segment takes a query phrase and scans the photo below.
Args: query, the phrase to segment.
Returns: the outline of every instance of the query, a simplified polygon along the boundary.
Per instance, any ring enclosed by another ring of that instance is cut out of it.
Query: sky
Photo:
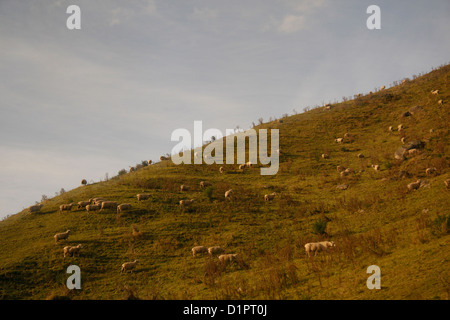
[[[365,93],[415,74],[425,73],[450,61],[450,25],[448,21],[450,0],[369,0],[334,1],[330,0],[143,0],[76,0],[64,1],[0,0],[0,218],[16,213],[40,200],[43,194],[52,197],[63,188],[67,191],[79,186],[81,179],[97,181],[117,175],[118,171],[146,160],[157,161],[162,154],[170,153],[177,142],[171,142],[171,133],[178,128],[193,130],[194,120],[202,121],[203,129],[216,128],[224,132],[237,126],[246,130],[261,117],[267,122],[270,118],[301,111],[306,107],[337,101],[360,92]],[[379,5],[381,12],[381,30],[368,30],[366,23],[370,15],[366,11],[370,5]],[[71,14],[65,12],[70,5],[78,5],[81,12],[81,30],[68,30],[66,23]]]

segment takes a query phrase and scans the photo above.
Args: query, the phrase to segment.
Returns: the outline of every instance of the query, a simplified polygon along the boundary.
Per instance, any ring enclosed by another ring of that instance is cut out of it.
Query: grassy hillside
[[[336,104],[329,110],[322,107],[255,127],[280,129],[281,164],[276,176],[261,176],[258,167],[239,171],[236,165],[224,165],[226,173],[219,174],[219,165],[175,165],[168,160],[98,183],[80,187],[45,201],[40,213],[30,214],[25,210],[0,222],[0,297],[4,299],[49,299],[62,296],[74,299],[121,299],[133,296],[143,299],[449,299],[450,193],[443,182],[449,178],[449,65],[388,89]],[[59,205],[93,198],[102,197],[122,203],[132,203],[133,210],[119,214],[115,210],[91,213],[81,210],[58,213]],[[222,246],[230,253],[240,253],[241,263],[225,267],[209,256],[192,257],[191,248],[197,245]],[[394,152],[401,144],[402,136],[408,141],[415,139],[425,142],[425,148],[403,161],[394,159]],[[309,259],[305,256],[304,243],[327,239],[337,243],[334,251]],[[82,275],[82,290],[68,290],[65,285],[68,265],[79,265]],[[377,264],[381,269],[381,290],[368,290],[366,268]],[[63,246],[83,244],[80,257],[63,257]],[[140,261],[134,273],[120,274],[121,263],[136,260]],[[73,232],[68,239],[56,244],[52,235],[69,229]],[[406,185],[418,179],[426,180],[424,187],[409,192]],[[178,201],[195,198],[194,206],[181,211]],[[355,172],[343,178],[335,168],[340,164]],[[137,203],[136,194],[142,192],[151,193],[151,199]],[[237,198],[225,202],[224,191],[232,188]],[[213,189],[203,190],[198,186],[201,180],[211,181]],[[264,193],[278,193],[272,202],[264,203]],[[438,174],[426,177],[424,170],[435,166]],[[350,134],[343,144],[336,143],[334,138],[343,137],[346,132]],[[405,130],[389,132],[388,126],[396,127],[402,123]],[[401,115],[415,106],[419,106],[412,115],[405,117]],[[190,186],[192,191],[179,192],[181,183]],[[339,184],[348,184],[348,190],[335,189]],[[380,171],[374,171],[371,164],[380,164]],[[430,94],[433,89],[439,89],[439,95]],[[323,152],[329,154],[329,159],[322,159]]]

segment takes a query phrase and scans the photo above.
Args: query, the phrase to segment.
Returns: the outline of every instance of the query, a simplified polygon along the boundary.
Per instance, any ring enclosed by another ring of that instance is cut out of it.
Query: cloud
[[[289,15],[283,19],[283,20],[280,25],[279,24],[278,30],[284,33],[293,33],[298,31],[302,29],[305,25],[305,19],[303,16]]]
[[[190,16],[193,20],[197,20],[205,23],[210,22],[216,19],[218,15],[218,10],[215,10],[207,8],[200,8],[202,9],[196,8],[195,7],[193,12]]]
[[[315,13],[317,9],[322,7],[327,4],[326,0],[313,0],[293,1],[285,1],[286,5],[292,13],[285,15],[278,24],[277,30],[281,32],[289,34],[297,32],[303,29],[307,26],[309,16]]]

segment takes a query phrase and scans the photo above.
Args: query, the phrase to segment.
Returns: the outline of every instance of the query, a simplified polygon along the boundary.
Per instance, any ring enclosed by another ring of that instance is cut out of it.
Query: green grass
[[[450,192],[443,183],[449,176],[449,84],[450,66],[446,66],[404,84],[353,100],[335,104],[331,110],[318,108],[255,127],[279,129],[282,154],[279,173],[274,176],[261,176],[259,168],[252,168],[240,173],[236,165],[224,165],[227,173],[219,174],[219,165],[174,165],[166,161],[115,177],[108,181],[80,187],[45,201],[41,213],[29,215],[25,210],[0,222],[0,297],[4,299],[50,299],[63,296],[73,299],[123,299],[133,295],[143,299],[449,299],[449,245],[448,220]],[[58,214],[59,204],[85,200],[100,196],[121,203],[132,203],[133,210],[118,215],[114,210],[89,214],[80,210]],[[221,246],[231,253],[240,253],[243,262],[225,268],[207,256],[193,258],[190,249],[195,245]],[[393,153],[401,144],[400,137],[425,141],[426,145],[420,154],[401,162],[394,159]],[[337,247],[330,253],[307,259],[304,250],[305,242],[333,239]],[[65,286],[67,266],[77,264],[82,271],[82,289],[69,291]],[[370,290],[366,288],[367,267],[375,264],[381,268],[381,290]],[[84,246],[79,257],[63,257],[63,246],[80,244]],[[136,259],[141,260],[134,274],[120,274],[120,264]],[[430,186],[408,193],[406,185],[418,178],[428,180]],[[67,230],[73,231],[68,240],[55,244],[53,234]],[[336,170],[337,164],[352,168],[356,173],[342,178]],[[180,210],[178,200],[192,198],[196,200],[192,208]],[[409,118],[401,118],[401,114],[417,104],[423,109]],[[237,197],[232,201],[224,201],[224,192],[232,187]],[[346,144],[338,144],[333,141],[347,132],[352,135]],[[136,193],[149,192],[151,199],[137,203]],[[432,166],[438,169],[438,176],[425,177],[425,169]],[[387,131],[390,124],[396,128],[401,122],[406,127],[402,133]],[[272,192],[278,193],[272,202],[264,203],[263,195]],[[212,182],[212,187],[202,191],[199,184],[203,179]],[[187,193],[178,191],[181,183],[192,187]],[[410,178],[397,178],[400,170],[409,172]],[[337,190],[336,186],[344,183],[349,185],[348,190]],[[375,173],[370,164],[380,164],[382,170]],[[439,89],[439,96],[430,95],[431,89]],[[330,159],[321,159],[321,153],[329,153]],[[132,233],[133,227],[139,229],[139,235]],[[357,153],[363,153],[366,158],[358,159]],[[439,98],[447,103],[438,105]]]

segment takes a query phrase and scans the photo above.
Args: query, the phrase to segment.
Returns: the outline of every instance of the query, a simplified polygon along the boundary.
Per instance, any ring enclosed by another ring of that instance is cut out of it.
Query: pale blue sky
[[[279,0],[223,1],[213,0],[87,1],[27,1],[1,0],[0,5],[0,217],[17,212],[39,200],[42,194],[51,196],[62,187],[69,190],[77,186],[82,178],[97,181],[108,172],[111,177],[121,169],[148,159],[157,160],[161,154],[169,153],[176,142],[170,142],[171,132],[178,128],[193,129],[193,120],[202,120],[204,129],[217,128],[223,132],[238,125],[246,129],[261,116],[266,120],[310,106],[318,105],[360,92],[366,92],[449,62],[450,53],[449,24],[450,2],[446,0],[417,1],[409,0],[383,1]],[[70,31],[66,27],[66,9],[71,3],[81,7],[81,30]],[[381,30],[368,30],[366,9],[371,3],[381,7]]]

